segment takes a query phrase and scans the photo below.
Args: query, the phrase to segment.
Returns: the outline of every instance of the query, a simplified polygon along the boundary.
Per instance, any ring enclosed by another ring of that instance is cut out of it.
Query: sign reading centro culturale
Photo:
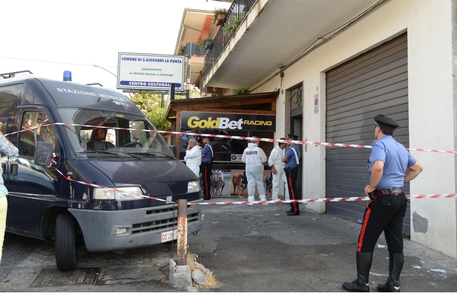
[[[149,54],[133,53],[119,53],[118,59],[117,89],[132,89],[155,90],[168,90],[173,82],[175,84],[175,90],[183,90],[184,84],[184,56]]]
[[[275,116],[269,115],[256,115],[234,114],[210,113],[182,111],[181,114],[181,130],[198,129],[211,129],[222,130],[253,131],[275,131]]]

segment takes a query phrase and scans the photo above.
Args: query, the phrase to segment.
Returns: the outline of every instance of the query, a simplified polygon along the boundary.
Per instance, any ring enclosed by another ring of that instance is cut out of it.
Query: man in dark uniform
[[[210,137],[204,137],[203,140],[204,146],[202,150],[201,149],[202,159],[200,169],[202,179],[204,199],[209,201],[211,198],[211,175],[213,167],[213,159],[214,155],[212,147],[210,140]]]
[[[377,286],[378,291],[400,292],[400,275],[404,262],[402,225],[407,207],[407,200],[403,188],[404,183],[408,182],[417,177],[424,170],[418,161],[408,152],[404,146],[396,141],[392,136],[395,129],[399,126],[396,121],[383,115],[377,115],[374,119],[376,123],[375,130],[375,140],[372,145],[372,151],[368,161],[368,168],[370,175],[370,182],[365,188],[365,194],[371,198],[366,206],[356,252],[357,279],[349,283],[345,283],[341,286],[347,291],[369,292],[369,272],[371,267],[374,247],[380,235],[384,231],[389,253],[389,276],[385,284]]]
[[[282,159],[285,164],[285,168],[284,169],[286,176],[289,195],[291,201],[296,200],[300,200],[302,199],[301,195],[297,195],[296,184],[298,176],[298,166],[300,162],[300,152],[297,145],[292,142],[288,142],[289,147]],[[287,211],[287,216],[295,216],[300,215],[299,202],[290,202],[290,211]],[[298,140],[298,136],[294,135],[288,134],[288,140]]]

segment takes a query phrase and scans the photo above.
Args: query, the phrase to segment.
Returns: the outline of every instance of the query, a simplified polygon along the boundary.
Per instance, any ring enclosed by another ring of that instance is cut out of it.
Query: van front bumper
[[[68,211],[75,217],[82,231],[86,247],[90,251],[104,251],[119,250],[143,247],[163,243],[162,233],[163,234],[177,229],[177,217],[178,215],[177,206],[171,205],[160,206],[126,210],[104,211],[69,208]],[[187,233],[188,235],[198,232],[202,227],[200,206],[187,206]]]

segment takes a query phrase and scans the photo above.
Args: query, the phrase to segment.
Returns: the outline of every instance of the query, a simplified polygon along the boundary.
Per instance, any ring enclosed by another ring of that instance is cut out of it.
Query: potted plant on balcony
[[[239,25],[240,22],[238,17],[234,16],[230,18],[229,19],[224,25],[223,30],[225,36],[230,36],[235,30]]]
[[[216,24],[218,26],[222,25],[224,21],[225,17],[227,13],[227,9],[223,8],[218,8],[220,9],[215,9],[214,12],[213,16],[213,20],[212,24]]]
[[[211,48],[213,40],[210,38],[204,38],[206,39],[201,39],[198,44],[201,47],[205,48],[207,50]]]
[[[184,52],[183,54],[184,50],[184,46],[180,46],[178,50],[177,55],[184,55]]]

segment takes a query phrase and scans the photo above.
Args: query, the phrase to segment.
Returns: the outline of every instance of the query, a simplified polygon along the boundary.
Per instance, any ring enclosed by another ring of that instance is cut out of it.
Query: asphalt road
[[[197,261],[210,270],[218,285],[211,288],[195,287],[200,292],[342,292],[341,283],[355,279],[355,248],[360,225],[332,215],[318,214],[303,208],[301,216],[286,216],[287,204],[251,205],[202,205],[203,215],[203,229],[196,235],[188,236],[188,254],[197,255]],[[84,246],[78,247],[78,269],[68,272],[60,272],[55,268],[53,242],[35,240],[6,234],[2,262],[0,266],[0,291],[9,292],[179,292],[187,291],[172,288],[168,282],[170,259],[176,258],[176,244],[165,244],[132,250],[122,253],[105,252],[93,253],[87,251]],[[457,260],[405,239],[405,263],[402,274],[402,292],[457,292]],[[379,238],[370,275],[370,291],[376,291],[376,285],[385,281],[388,271],[388,254],[384,238]]]

